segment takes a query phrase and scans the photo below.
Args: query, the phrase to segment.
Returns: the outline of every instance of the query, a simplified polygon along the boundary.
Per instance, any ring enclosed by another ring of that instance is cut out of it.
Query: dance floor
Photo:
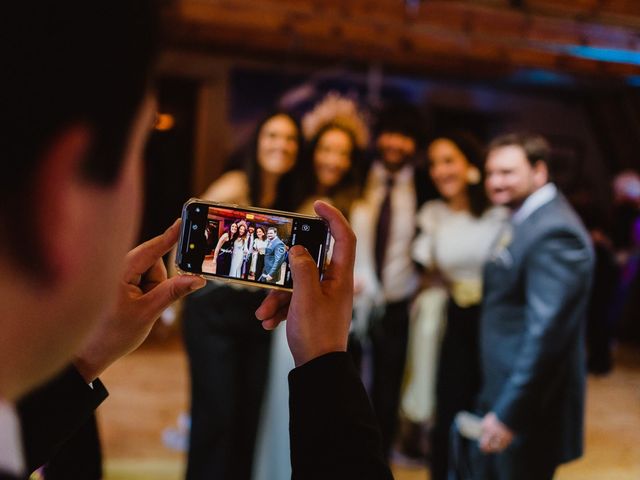
[[[173,448],[179,437],[179,416],[188,408],[188,382],[185,357],[178,335],[155,332],[154,336],[138,350],[110,368],[102,377],[111,395],[99,410],[99,416],[105,459],[105,480],[180,480],[184,474],[184,455]],[[640,476],[640,348],[622,347],[616,351],[617,364],[613,373],[604,377],[590,377],[588,393],[586,454],[582,459],[561,468],[556,478],[560,480],[638,480]],[[424,469],[394,468],[396,480],[426,480],[428,477]]]

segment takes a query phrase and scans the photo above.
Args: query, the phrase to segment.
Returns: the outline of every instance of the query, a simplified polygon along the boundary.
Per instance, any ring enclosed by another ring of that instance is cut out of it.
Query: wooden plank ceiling
[[[541,69],[591,78],[633,78],[640,74],[640,0],[469,0],[465,1],[413,0],[179,0],[166,13],[168,35],[171,45],[241,57],[330,63],[343,62],[359,65],[374,63],[404,71],[471,75],[484,77],[501,76],[522,68]]]

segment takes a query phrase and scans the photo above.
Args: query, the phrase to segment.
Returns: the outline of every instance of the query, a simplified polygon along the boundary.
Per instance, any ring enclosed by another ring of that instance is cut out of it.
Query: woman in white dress
[[[243,263],[246,259],[248,255],[247,234],[247,224],[244,220],[238,222],[237,226],[238,230],[237,238],[233,241],[233,248],[229,276],[236,278],[241,278],[243,275]]]
[[[472,137],[462,134],[439,136],[428,146],[429,174],[441,198],[427,202],[416,215],[419,233],[414,243],[413,258],[431,272],[437,272],[448,294],[444,333],[439,351],[435,384],[435,425],[432,432],[431,475],[432,480],[443,480],[447,478],[449,442],[449,429],[456,413],[462,410],[473,410],[480,383],[478,328],[482,288],[482,269],[505,221],[506,213],[503,209],[490,207],[486,198],[482,178],[482,150]],[[414,350],[421,347],[412,343]]]
[[[252,246],[251,258],[249,274],[252,279],[258,279],[262,273],[264,266],[264,262],[265,250],[268,243],[266,236],[265,228],[259,225],[255,229],[255,239]]]

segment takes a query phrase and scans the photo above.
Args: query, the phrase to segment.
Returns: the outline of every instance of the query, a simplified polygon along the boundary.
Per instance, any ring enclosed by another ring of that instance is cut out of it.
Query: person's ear
[[[539,160],[533,165],[533,178],[535,187],[539,188],[545,185],[549,180],[549,175],[547,163],[543,161]]]
[[[29,235],[36,235],[42,274],[50,281],[56,281],[74,274],[83,259],[79,258],[86,249],[83,243],[83,232],[86,227],[87,213],[90,208],[91,196],[87,196],[87,181],[84,174],[84,165],[90,151],[93,134],[87,126],[80,124],[74,124],[60,131],[42,152],[35,179],[34,198],[34,220],[32,224],[36,230]],[[100,215],[99,211],[94,211],[93,215]]]

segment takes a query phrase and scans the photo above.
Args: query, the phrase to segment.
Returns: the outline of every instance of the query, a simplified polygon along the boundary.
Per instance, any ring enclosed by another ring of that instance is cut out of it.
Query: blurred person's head
[[[513,133],[497,137],[490,143],[485,167],[487,195],[493,204],[506,206],[513,209],[517,208],[533,193],[546,184],[549,180],[548,164],[550,153],[550,148],[548,143],[542,136],[522,133]]]
[[[352,167],[353,163],[352,158],[352,154],[355,148],[354,141],[350,133],[344,129],[336,126],[328,126],[322,130],[312,142],[311,149],[313,157],[313,167],[317,181],[318,189],[323,193],[329,191],[337,186],[345,177]]]
[[[274,227],[269,227],[267,230],[267,237],[269,240],[273,240],[277,235],[278,233],[276,228]]]
[[[298,138],[299,132],[298,128],[294,120],[289,116],[285,114],[278,114],[273,116],[263,123],[259,130],[258,135],[257,150],[256,154],[259,167],[265,172],[276,175],[283,175],[292,169],[296,162],[299,146],[299,142]]]
[[[271,207],[274,205],[261,205],[266,177],[271,177],[277,180],[290,173],[297,162],[300,147],[302,142],[301,131],[297,120],[287,113],[279,111],[269,114],[260,121],[256,128],[253,139],[249,144],[250,148],[246,155],[245,166],[249,181],[251,201],[255,205]]]
[[[126,251],[130,250],[138,232],[142,197],[142,156],[146,139],[155,118],[155,104],[151,91],[156,42],[156,8],[153,0],[104,2],[100,3],[72,0],[64,2],[11,2],[5,6],[0,21],[3,80],[0,95],[0,155],[3,159],[3,173],[0,177],[0,346],[0,397],[15,399],[68,363],[101,314],[112,306]]]
[[[417,108],[409,104],[393,104],[381,110],[375,129],[375,140],[377,149],[386,168],[391,171],[397,171],[412,161],[423,140],[424,119]]]
[[[364,113],[360,109],[355,100],[335,92],[330,92],[305,114],[302,120],[303,131],[307,143],[302,160],[298,165],[295,172],[296,183],[292,196],[292,206],[296,209],[313,197],[322,197],[328,199],[346,215],[352,203],[359,195],[360,183],[359,173],[361,169],[363,153],[369,142],[369,131]]]
[[[478,216],[484,212],[488,203],[482,179],[482,149],[479,143],[470,135],[463,133],[453,133],[438,137],[429,144],[427,152],[429,171],[433,183],[441,197],[449,203],[460,205],[469,210],[473,215]]]
[[[263,227],[261,226],[257,226],[255,232],[258,239],[263,240],[266,235]]]
[[[613,184],[614,202],[617,204],[627,204],[640,209],[640,174],[632,170],[626,170],[619,173],[614,177]]]

